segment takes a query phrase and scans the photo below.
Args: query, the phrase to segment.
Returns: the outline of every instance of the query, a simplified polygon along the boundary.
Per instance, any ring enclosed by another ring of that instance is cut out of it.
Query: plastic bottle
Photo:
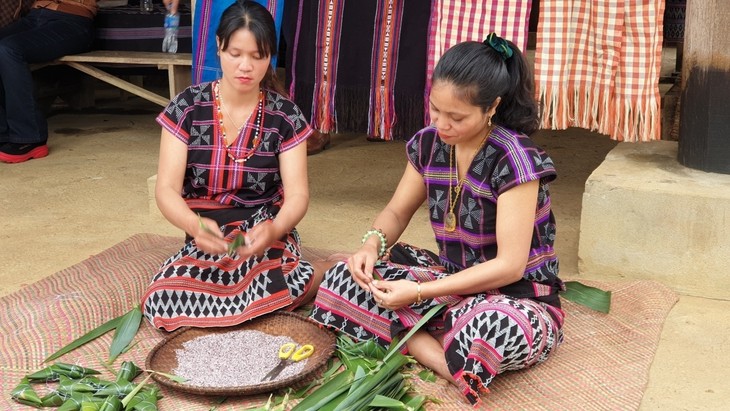
[[[164,22],[164,37],[162,45],[162,52],[175,53],[177,52],[178,42],[177,36],[180,18],[178,13],[171,13],[168,9]]]

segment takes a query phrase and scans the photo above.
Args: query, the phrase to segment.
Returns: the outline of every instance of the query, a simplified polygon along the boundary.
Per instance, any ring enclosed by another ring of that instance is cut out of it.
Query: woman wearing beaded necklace
[[[558,260],[553,248],[555,230],[548,185],[556,176],[551,159],[528,137],[539,125],[531,74],[522,53],[514,44],[492,34],[483,42],[463,42],[445,52],[435,68],[429,100],[432,125],[418,132],[406,145],[409,164],[390,202],[373,222],[373,228],[362,237],[363,246],[351,257],[326,271],[310,318],[359,340],[373,339],[385,346],[412,326],[432,307],[445,303],[440,313],[406,342],[408,350],[416,359],[456,385],[470,403],[477,404],[494,377],[501,372],[529,367],[547,359],[562,340],[563,315],[558,294],[564,287],[558,276]],[[439,255],[397,241],[418,208],[426,200]]]
[[[216,34],[223,75],[220,79],[191,86],[175,97],[157,119],[162,127],[156,194],[157,205],[168,220],[187,234],[186,242],[180,251],[163,263],[143,297],[144,314],[154,326],[170,331],[181,326],[230,326],[281,308],[292,309],[314,296],[323,271],[301,258],[300,243],[295,227],[305,214],[309,200],[305,141],[313,133],[298,107],[282,94],[270,62],[277,49],[274,21],[269,12],[256,2],[239,0],[224,11]]]

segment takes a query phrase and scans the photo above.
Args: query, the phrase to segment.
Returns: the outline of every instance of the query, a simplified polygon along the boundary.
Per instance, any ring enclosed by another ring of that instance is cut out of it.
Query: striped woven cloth
[[[447,49],[458,43],[466,41],[483,41],[490,32],[494,32],[501,37],[510,40],[522,50],[526,49],[527,43],[529,19],[533,0],[489,0],[485,1],[433,0],[432,5],[428,44],[428,57],[426,71],[427,84],[425,95],[429,94],[431,75],[439,59]],[[426,125],[430,122],[427,109],[426,111]]]
[[[611,315],[600,314],[565,300],[563,308],[566,312],[565,341],[549,360],[528,370],[501,374],[490,385],[490,393],[484,398],[484,408],[492,410],[634,410],[639,408],[664,321],[678,297],[669,288],[654,281],[625,281],[621,282],[586,282],[592,285],[612,292]],[[30,408],[13,402],[8,395],[24,376],[44,367],[43,359],[77,337],[109,320],[125,313],[138,303],[153,273],[162,261],[179,249],[182,239],[148,234],[138,234],[88,259],[0,299],[0,393],[0,410],[26,410]],[[162,387],[163,398],[159,404],[160,410],[204,411],[214,409],[225,411],[241,410],[265,404],[269,394],[228,398],[222,405],[219,398],[188,394]],[[103,380],[114,378],[100,362],[106,360],[113,333],[111,332],[61,357],[58,361],[91,367],[101,371]],[[441,404],[427,404],[427,410],[462,410],[470,408],[459,391],[444,379],[428,383],[414,376],[412,380],[418,393],[440,399]],[[167,334],[152,327],[144,320],[131,350],[121,355],[112,367],[117,368],[120,362],[127,360],[143,365],[148,354]],[[332,252],[304,248],[303,253],[308,260],[328,258]],[[42,396],[55,385],[33,384]]]
[[[409,138],[423,126],[423,90],[425,86],[426,40],[431,7],[429,2],[414,0],[384,0],[376,1],[332,0],[302,0],[297,6],[294,31],[283,34],[289,48],[287,54],[290,94],[316,129],[322,132],[364,132],[371,139],[393,140]]]
[[[541,128],[562,129],[578,127],[610,135],[613,140],[632,142],[657,140],[661,138],[660,103],[658,84],[660,74],[664,4],[664,0],[593,0],[589,1],[541,0],[535,59],[536,90],[543,109]]]

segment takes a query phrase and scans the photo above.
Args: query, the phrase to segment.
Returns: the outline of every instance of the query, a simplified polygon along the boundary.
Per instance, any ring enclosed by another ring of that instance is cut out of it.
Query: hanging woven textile
[[[216,32],[222,13],[235,1],[231,0],[197,0],[195,4],[195,15],[193,27],[193,56],[192,79],[194,84],[219,79],[222,75],[219,58],[217,54]],[[284,0],[256,0],[256,2],[266,7],[273,16],[277,29],[281,26],[282,16],[284,5]],[[275,55],[271,61],[273,67],[277,67],[277,60]]]
[[[541,0],[540,4],[535,63],[536,88],[542,108],[542,128],[560,129],[579,127],[609,135],[613,140],[633,142],[657,140],[661,138],[660,122],[660,98],[658,86],[661,64],[664,0]]]
[[[427,80],[426,97],[430,90],[430,78],[436,64],[443,53],[452,46],[458,43],[466,41],[483,41],[490,32],[494,32],[501,37],[510,40],[522,50],[526,51],[528,32],[529,18],[533,0],[484,0],[480,1],[442,0],[432,0],[431,18],[429,26],[428,57],[426,76]],[[428,110],[426,110],[426,123],[429,123]]]
[[[296,5],[286,4],[285,20],[291,20],[295,29],[289,32],[285,23],[283,33],[287,48],[287,65],[290,94],[314,127],[322,132],[356,132],[367,133],[370,139],[407,139],[423,126],[423,90],[425,86],[426,43],[430,8],[430,3],[422,0],[384,0],[372,1],[342,0],[300,0]]]

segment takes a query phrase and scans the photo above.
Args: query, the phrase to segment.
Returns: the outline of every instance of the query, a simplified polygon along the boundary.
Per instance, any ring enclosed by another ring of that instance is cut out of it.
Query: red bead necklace
[[[260,137],[261,133],[261,123],[263,116],[263,99],[264,93],[262,89],[259,92],[258,104],[254,111],[256,115],[253,127],[253,138],[245,140],[241,145],[241,150],[245,154],[238,158],[232,151],[228,141],[225,127],[223,114],[220,107],[224,107],[221,98],[219,87],[220,81],[216,81],[214,86],[216,119],[218,122],[220,133],[226,151],[229,158],[236,163],[243,163],[251,157],[256,151],[260,145],[261,141]],[[239,135],[242,128],[249,122],[251,115],[241,126],[238,131]],[[246,149],[248,142],[252,140],[251,149]],[[233,118],[228,114],[232,124],[236,125]]]

